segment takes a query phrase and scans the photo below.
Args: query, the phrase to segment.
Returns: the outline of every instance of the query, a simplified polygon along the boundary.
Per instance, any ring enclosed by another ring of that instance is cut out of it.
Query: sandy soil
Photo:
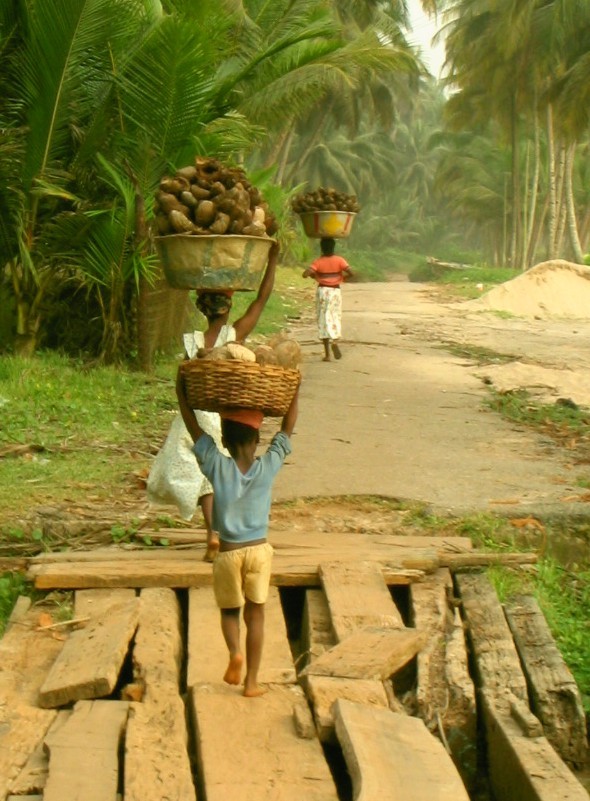
[[[547,404],[562,398],[590,407],[590,319],[505,317],[474,303],[444,303],[436,300],[432,287],[402,281],[385,284],[349,284],[344,287],[343,359],[324,363],[312,318],[293,331],[303,346],[301,406],[292,455],[276,482],[275,500],[308,497],[371,494],[423,502],[440,512],[496,511],[549,513],[584,512],[588,507],[577,479],[589,476],[590,468],[550,439],[509,423],[483,405],[491,383],[501,390],[523,387]],[[479,364],[475,357],[456,356],[458,345],[465,354],[481,349],[512,358],[503,363]]]

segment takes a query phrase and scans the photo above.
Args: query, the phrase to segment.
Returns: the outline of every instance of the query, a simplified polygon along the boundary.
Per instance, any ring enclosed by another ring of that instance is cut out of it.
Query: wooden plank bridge
[[[268,690],[261,698],[249,699],[221,681],[227,658],[211,587],[211,567],[202,561],[204,532],[193,531],[183,549],[126,550],[120,547],[43,555],[27,560],[26,570],[43,596],[36,604],[20,598],[0,646],[0,801],[266,801],[462,801],[481,796],[483,780],[496,801],[588,801],[588,795],[574,772],[588,757],[584,712],[577,687],[554,644],[539,609],[528,596],[504,610],[484,571],[494,560],[516,565],[535,561],[534,554],[502,555],[476,552],[468,539],[312,532],[305,538],[271,530],[275,552],[260,680]],[[55,615],[64,591],[72,591],[74,602],[65,621]]]

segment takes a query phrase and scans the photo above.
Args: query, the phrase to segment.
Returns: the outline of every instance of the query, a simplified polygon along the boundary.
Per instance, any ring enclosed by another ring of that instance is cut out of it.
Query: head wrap
[[[234,294],[232,290],[223,291],[219,290],[198,290],[196,302],[197,307],[208,319],[221,316],[230,311],[232,304],[231,296]]]
[[[221,412],[220,415],[222,419],[230,420],[247,425],[257,430],[259,429],[264,418],[263,412],[256,409],[237,408],[233,409],[228,409]]]

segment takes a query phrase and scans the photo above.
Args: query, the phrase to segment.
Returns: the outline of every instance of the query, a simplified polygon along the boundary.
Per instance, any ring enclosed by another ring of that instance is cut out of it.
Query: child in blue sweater
[[[242,608],[246,630],[246,670],[243,694],[248,697],[258,697],[265,692],[257,683],[262,654],[264,627],[264,606],[267,599],[270,582],[273,549],[267,541],[267,534],[273,480],[291,451],[290,439],[296,422],[298,410],[298,389],[282,421],[281,427],[262,456],[255,457],[263,414],[257,410],[241,409],[229,410],[221,415],[222,444],[230,453],[229,458],[220,451],[213,438],[201,430],[186,398],[183,378],[179,369],[176,386],[180,410],[186,426],[195,444],[193,449],[201,471],[210,481],[214,490],[213,521],[220,538],[219,551],[213,563],[213,583],[216,600],[221,612],[221,628],[229,653],[229,663],[223,679],[230,684],[240,685],[244,658],[240,646],[240,615]]]

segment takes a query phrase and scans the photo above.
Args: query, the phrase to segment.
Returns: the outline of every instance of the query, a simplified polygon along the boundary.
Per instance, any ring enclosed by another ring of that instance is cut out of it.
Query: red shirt
[[[350,267],[344,258],[338,255],[331,256],[322,256],[314,261],[310,267],[314,274],[316,279],[321,286],[335,287],[340,286],[344,279],[342,273]]]

